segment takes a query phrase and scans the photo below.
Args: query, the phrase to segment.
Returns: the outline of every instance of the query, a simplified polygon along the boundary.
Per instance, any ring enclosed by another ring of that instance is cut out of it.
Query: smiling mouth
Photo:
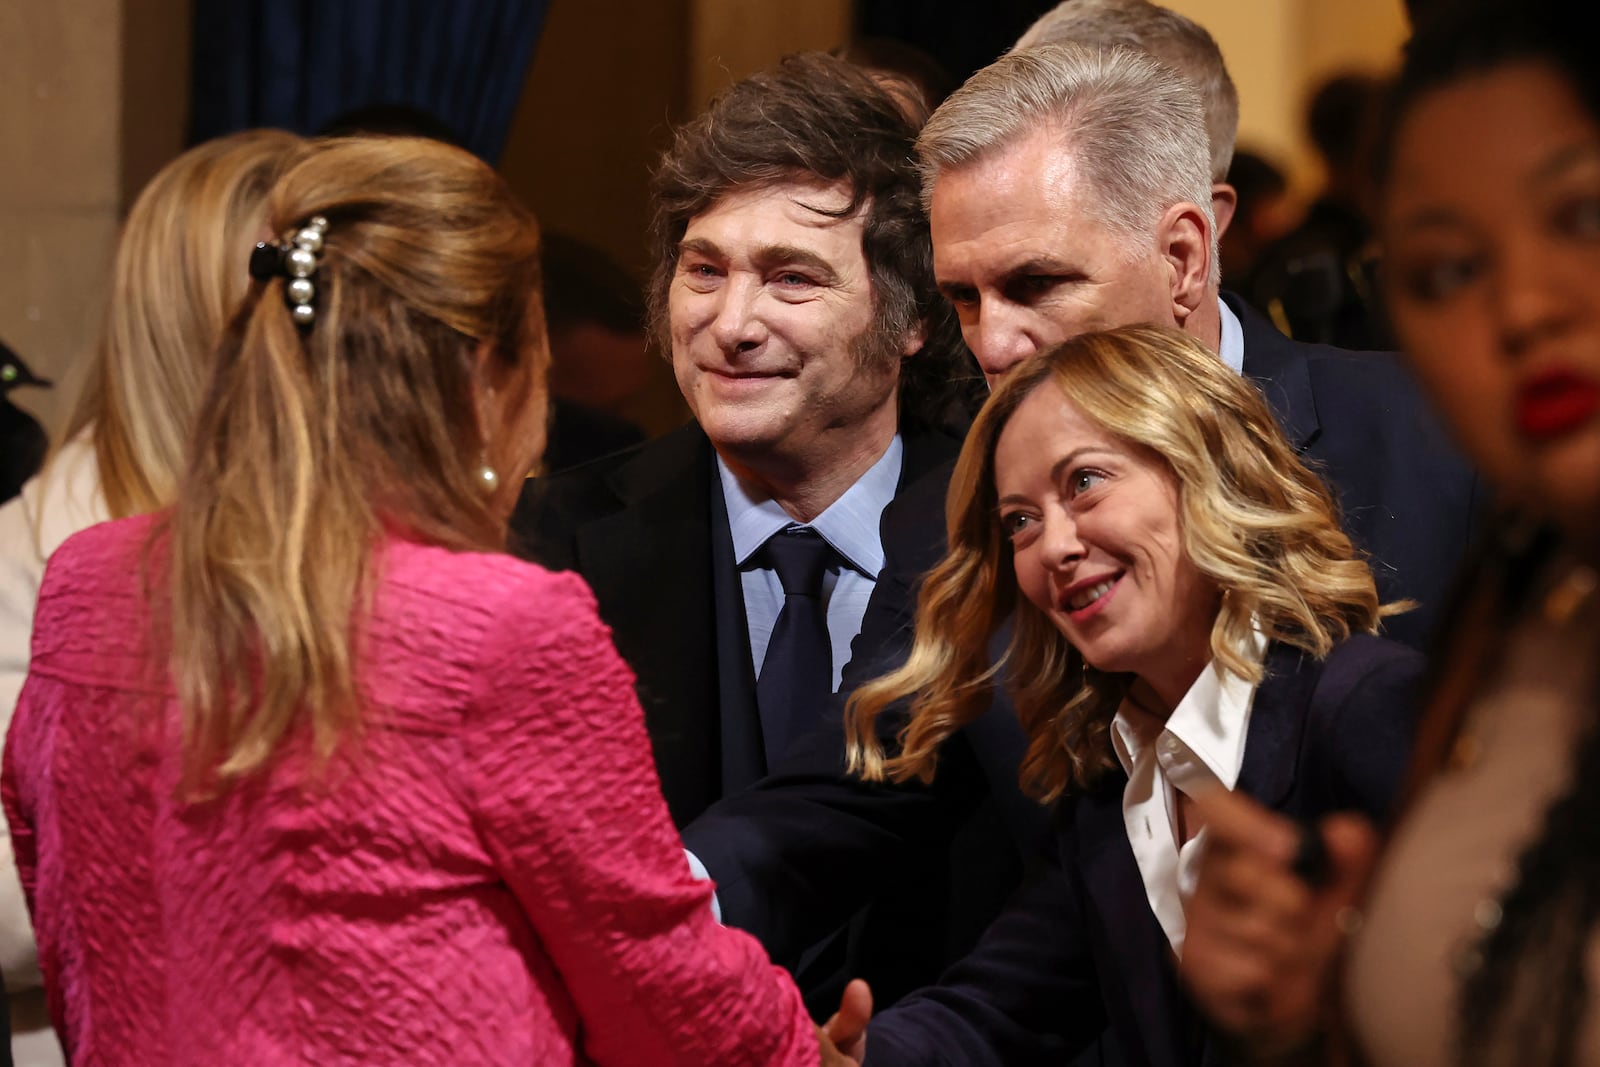
[[[783,378],[789,376],[780,371],[752,372],[742,372],[710,371],[713,376],[724,381],[733,382],[755,382],[768,381]]]
[[[1071,613],[1079,613],[1095,605],[1108,595],[1121,580],[1123,574],[1119,573],[1104,578],[1091,585],[1073,591],[1064,601],[1065,606]]]

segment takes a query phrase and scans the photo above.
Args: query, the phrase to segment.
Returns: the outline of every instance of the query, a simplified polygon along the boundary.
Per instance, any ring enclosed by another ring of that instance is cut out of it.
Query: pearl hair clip
[[[316,273],[328,223],[323,216],[313,216],[288,240],[282,243],[262,242],[256,244],[249,261],[249,272],[251,277],[264,282],[278,276],[287,279],[284,289],[285,301],[297,326],[308,327],[314,322],[315,314],[314,304],[316,292],[312,277]]]

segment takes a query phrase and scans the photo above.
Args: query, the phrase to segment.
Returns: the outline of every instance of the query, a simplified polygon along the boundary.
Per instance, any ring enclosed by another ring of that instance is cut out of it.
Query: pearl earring
[[[499,488],[500,482],[499,475],[486,460],[478,468],[478,475],[480,486],[485,494],[492,494]]]

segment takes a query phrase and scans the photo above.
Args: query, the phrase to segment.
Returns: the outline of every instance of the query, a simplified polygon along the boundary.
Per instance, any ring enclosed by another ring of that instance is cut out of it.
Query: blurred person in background
[[[1326,878],[1307,881],[1293,870],[1301,833],[1239,797],[1217,797],[1211,805],[1212,837],[1192,908],[1184,968],[1200,1002],[1251,1051],[1274,1063],[1319,1063],[1345,1053],[1375,1067],[1559,1067],[1600,1062],[1600,670],[1600,85],[1591,51],[1597,28],[1594,5],[1566,0],[1478,0],[1441,6],[1420,18],[1399,81],[1380,171],[1386,295],[1394,326],[1419,377],[1496,493],[1508,518],[1466,576],[1434,669],[1435,688],[1420,729],[1407,804],[1380,854],[1374,826],[1355,819],[1331,819],[1320,828],[1330,863]]]
[[[1242,292],[1284,332],[1296,339],[1356,350],[1376,350],[1390,348],[1375,288],[1376,249],[1373,238],[1371,173],[1374,142],[1387,85],[1382,78],[1359,72],[1345,72],[1329,78],[1314,91],[1306,111],[1306,133],[1324,167],[1324,184],[1298,223],[1262,252]]]
[[[640,443],[646,438],[643,430],[620,414],[646,390],[660,369],[660,361],[650,352],[640,284],[599,248],[563,234],[546,233],[543,250],[544,299],[549,330],[552,361],[550,383],[552,398],[550,437],[542,469],[560,471]]]
[[[52,383],[36,376],[10,347],[0,341],[0,505],[18,495],[25,483],[37,472],[46,455],[49,440],[44,430],[34,418],[12,402],[10,395],[14,389],[25,387],[49,388]]]
[[[1264,249],[1283,234],[1293,222],[1286,177],[1281,169],[1264,156],[1247,150],[1235,152],[1226,180],[1236,191],[1237,205],[1233,222],[1219,235],[1219,254],[1222,262],[1222,289],[1236,292],[1246,285]]]

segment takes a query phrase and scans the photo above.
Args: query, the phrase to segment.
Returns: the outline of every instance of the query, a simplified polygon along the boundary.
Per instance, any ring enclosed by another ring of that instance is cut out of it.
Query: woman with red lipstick
[[[1193,801],[1209,791],[1235,789],[1298,820],[1348,808],[1383,817],[1406,762],[1421,656],[1375,635],[1383,615],[1370,570],[1343,531],[1327,489],[1296,457],[1259,392],[1186,334],[1168,329],[1133,327],[1078,338],[1018,366],[991,397],[968,436],[949,491],[949,552],[922,586],[913,652],[904,667],[858,692],[850,713],[851,762],[867,779],[931,778],[944,741],[989,710],[991,638],[1008,628],[1007,676],[1025,681],[1011,694],[1030,744],[1021,766],[1025,787],[1042,802],[1059,802],[1056,848],[1041,874],[941,983],[874,1018],[865,1050],[873,1067],[932,1062],[987,1064],[1065,1062],[1109,1027],[1131,1063],[1199,1065],[1218,1052],[1193,1039],[1192,1012],[1177,987],[1173,959],[1185,951],[1185,904],[1206,830]],[[893,731],[901,744],[891,757],[883,736]]]
[[[1211,1016],[1250,1046],[1315,1063],[1332,1033],[1376,1067],[1593,1064],[1600,1061],[1600,718],[1600,171],[1600,84],[1592,54],[1596,23],[1591,3],[1498,1],[1444,6],[1411,42],[1397,93],[1383,170],[1388,305],[1413,366],[1514,518],[1469,575],[1419,736],[1405,812],[1377,860],[1376,836],[1353,821],[1326,826],[1333,887],[1312,890],[1289,869],[1296,834],[1268,811],[1224,797],[1206,813],[1215,832],[1192,908],[1185,976]],[[1338,929],[1352,930],[1365,918],[1341,954]]]

